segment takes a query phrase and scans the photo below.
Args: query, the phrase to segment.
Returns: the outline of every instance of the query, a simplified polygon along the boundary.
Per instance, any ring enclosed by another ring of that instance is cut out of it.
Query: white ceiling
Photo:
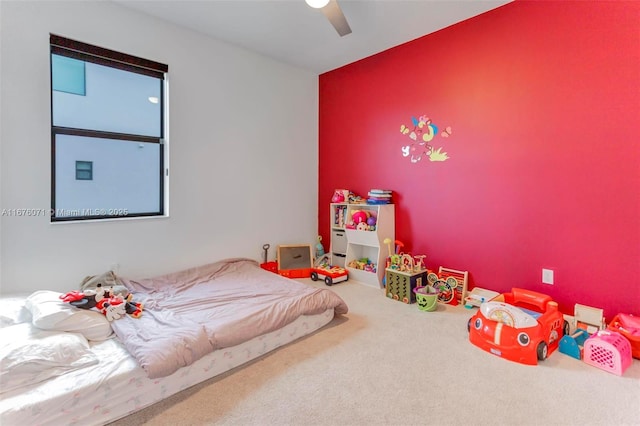
[[[513,0],[338,0],[353,32],[341,38],[320,10],[310,8],[303,0],[112,0],[122,5],[194,30],[218,39],[320,74],[337,68],[438,30],[508,3]]]

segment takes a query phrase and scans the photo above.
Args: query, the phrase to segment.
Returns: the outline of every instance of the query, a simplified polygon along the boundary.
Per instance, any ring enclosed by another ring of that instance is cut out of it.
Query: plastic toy
[[[581,360],[583,357],[583,349],[585,341],[591,336],[585,329],[580,329],[570,335],[564,335],[560,341],[559,346],[559,352],[570,356],[576,359]]]
[[[324,247],[323,246],[321,242],[322,240],[322,236],[318,236],[317,238],[316,249],[316,258],[318,258],[324,255],[325,253]]]
[[[312,269],[310,278],[314,281],[316,281],[320,279],[324,281],[327,286],[330,286],[336,283],[342,282],[348,280],[348,272],[344,268],[337,266],[321,265],[313,268]]]
[[[269,245],[268,243],[263,245],[264,254],[263,261],[260,265],[261,268],[266,270],[277,274],[278,272],[278,263],[275,261],[268,261],[268,250],[270,247],[270,243]]]
[[[584,348],[584,356],[583,361],[588,364],[614,374],[621,376],[624,372],[632,363],[631,346],[628,340],[617,331],[599,331],[585,341]]]
[[[569,333],[569,325],[559,310],[556,302],[552,300],[550,296],[529,290],[517,288],[513,288],[511,292],[501,294],[491,301],[482,303],[479,310],[468,321],[469,340],[474,345],[492,354],[512,361],[530,365],[537,365],[538,360],[543,361],[558,348],[559,342],[563,335]]]
[[[422,287],[417,287],[413,290],[416,296],[416,300],[419,310],[431,312],[437,310],[437,305],[439,290],[434,288],[430,286],[426,286]]]
[[[383,241],[383,243],[387,245],[388,250],[388,254],[389,258],[392,256],[391,245],[392,239],[387,237]]]
[[[345,191],[347,190],[341,189],[336,189],[332,197],[331,202],[336,203],[341,203],[345,202]]]
[[[608,330],[618,332],[630,342],[632,355],[635,358],[640,359],[640,317],[632,316],[634,315],[620,313],[614,317],[608,327]]]
[[[369,227],[369,230],[374,231],[377,222],[377,218],[374,216],[370,216],[367,220],[367,222],[366,222]]]
[[[352,218],[351,218],[354,224],[357,225],[360,223],[366,223],[369,217],[369,213],[367,211],[361,210],[354,210],[352,214]]]
[[[370,259],[366,258],[362,258],[360,259],[355,259],[349,262],[348,267],[361,270],[365,270],[369,272],[377,272],[377,269],[375,263],[373,263]]]
[[[559,352],[563,353],[579,360],[583,359],[583,350],[585,341],[594,333],[605,328],[605,323],[602,309],[595,308],[579,304],[574,305],[574,315],[570,323],[571,334],[565,334],[560,341],[559,346]]]
[[[474,287],[467,297],[465,299],[465,308],[469,308],[478,307],[483,303],[491,300],[499,295],[499,293],[494,291],[485,289],[478,287]]]

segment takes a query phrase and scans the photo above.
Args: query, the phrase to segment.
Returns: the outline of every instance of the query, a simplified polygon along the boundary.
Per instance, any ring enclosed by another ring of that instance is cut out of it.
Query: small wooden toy
[[[454,305],[458,305],[458,298],[456,297],[459,285],[464,287],[464,293],[466,297],[467,272],[464,272],[441,267],[439,269],[439,274],[429,270],[427,278],[429,285],[439,290],[438,302],[445,303]],[[458,282],[458,277],[462,276],[462,283]]]

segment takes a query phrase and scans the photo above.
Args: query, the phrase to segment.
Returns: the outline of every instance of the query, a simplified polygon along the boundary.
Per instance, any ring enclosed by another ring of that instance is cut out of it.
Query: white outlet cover
[[[544,284],[548,284],[553,285],[554,283],[554,271],[549,269],[542,269],[542,283]]]

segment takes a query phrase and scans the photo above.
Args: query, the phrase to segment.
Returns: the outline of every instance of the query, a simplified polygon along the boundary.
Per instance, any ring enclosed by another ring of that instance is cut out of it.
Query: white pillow
[[[25,308],[25,296],[17,297],[4,297],[0,298],[0,327],[5,327],[25,322],[31,322],[31,313]]]
[[[0,393],[2,393],[33,384],[38,383],[77,369],[93,365],[98,363],[98,359],[89,349],[89,344],[84,337],[76,333],[58,332],[41,330],[35,327],[30,323],[23,323],[0,329]]]
[[[44,290],[33,292],[27,299],[25,305],[31,313],[33,325],[41,329],[72,332],[76,332],[82,334],[86,339],[96,341],[108,339],[112,334],[111,325],[104,315],[98,312],[74,307],[68,303],[62,301],[59,297],[62,293]]]

